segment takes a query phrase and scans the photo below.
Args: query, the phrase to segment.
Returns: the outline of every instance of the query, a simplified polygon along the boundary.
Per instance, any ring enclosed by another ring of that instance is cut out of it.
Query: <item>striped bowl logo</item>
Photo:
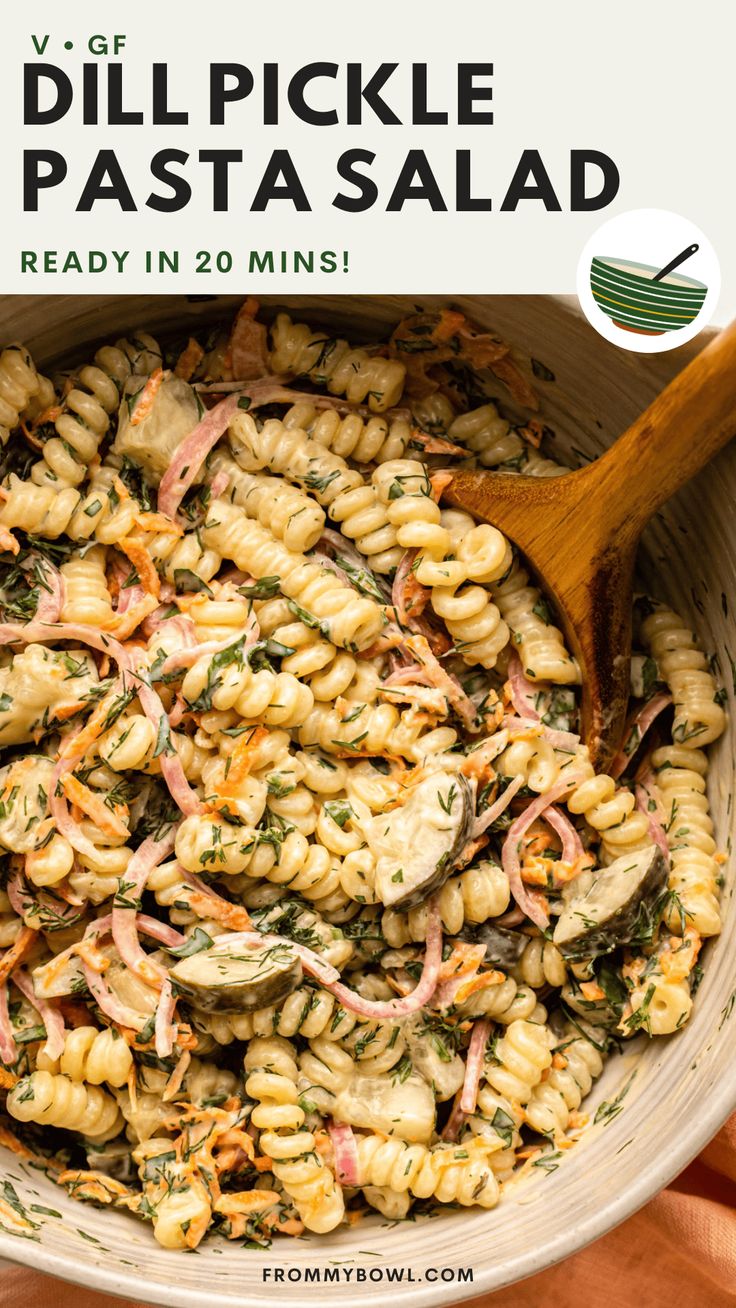
[[[618,258],[594,256],[591,263],[590,278],[591,290],[596,304],[619,328],[645,335],[658,335],[685,327],[695,319],[703,305],[708,288],[702,283],[675,272],[660,281],[652,281],[657,267]]]

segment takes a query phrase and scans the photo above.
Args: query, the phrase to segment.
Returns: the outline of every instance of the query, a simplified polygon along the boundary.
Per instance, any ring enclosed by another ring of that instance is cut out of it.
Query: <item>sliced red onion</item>
[[[8,1004],[8,985],[4,981],[0,986],[0,1060],[7,1066],[13,1066],[18,1059],[18,1050],[14,1037],[14,1033],[10,1018]]]
[[[402,626],[411,626],[411,621],[406,611],[405,600],[405,592],[408,579],[411,574],[413,565],[418,553],[416,549],[405,551],[396,570],[392,586],[391,601]]]
[[[210,484],[210,492],[212,499],[217,499],[227,490],[230,478],[228,472],[223,469],[215,475]]]
[[[512,735],[512,739],[514,733],[531,732],[537,736],[541,735],[540,725],[539,720],[531,717],[521,717],[515,714],[507,714],[504,715],[502,724]]]
[[[671,856],[669,846],[664,828],[660,821],[656,812],[652,812],[649,807],[650,793],[644,785],[637,785],[635,789],[636,803],[637,808],[646,816],[650,838],[661,850],[669,867]]]
[[[523,775],[516,775],[494,802],[476,821],[472,830],[471,839],[475,839],[489,828],[506,809],[517,793],[524,786],[524,779]]]
[[[131,670],[130,658],[123,645],[113,637],[98,631],[89,624],[60,622],[53,623],[35,619],[26,624],[0,623],[0,645],[17,643],[26,644],[36,641],[47,642],[58,640],[79,640],[97,650],[114,658],[123,669]]]
[[[259,637],[259,626],[254,614],[253,619],[249,621],[247,626],[238,632],[231,634],[219,641],[212,641],[195,644],[183,649],[175,651],[169,655],[162,665],[161,670],[163,675],[167,675],[179,668],[190,667],[201,657],[214,655],[229,647],[244,637],[244,650],[251,648],[257,641]]]
[[[157,919],[145,914],[137,913],[136,924],[139,930],[167,946],[178,947],[186,942],[186,936],[168,924],[162,922]]]
[[[144,1027],[147,1021],[142,1015],[125,1005],[114,996],[107,985],[102,975],[94,971],[83,959],[82,968],[87,985],[95,1001],[101,1010],[111,1021],[140,1032]]]
[[[12,908],[20,918],[24,918],[26,912],[34,906],[34,901],[28,889],[27,884],[19,868],[16,868],[8,879],[6,890]]]
[[[350,540],[342,536],[340,532],[324,526],[318,544],[327,544],[347,562],[358,569],[366,569],[366,559],[359,552]]]
[[[8,880],[6,891],[14,911],[25,920],[26,913],[35,915],[44,906],[52,907],[54,917],[60,920],[68,921],[70,926],[79,920],[79,914],[74,910],[87,902],[82,897],[72,896],[64,908],[60,908],[56,897],[52,900],[49,895],[39,890],[35,895],[31,890],[20,868],[16,868]]]
[[[36,996],[31,976],[21,967],[14,969],[11,978],[13,982],[39,1014],[46,1030],[46,1039],[42,1051],[50,1060],[54,1061],[61,1057],[64,1049],[66,1030],[63,1016],[52,1001],[40,999]]]
[[[38,565],[42,571],[44,580],[48,589],[39,585],[39,598],[33,621],[54,622],[58,621],[64,604],[66,589],[63,577],[59,570],[48,560],[34,554],[20,566],[27,567],[31,566],[33,560],[38,560]]]
[[[224,433],[238,409],[239,399],[238,395],[231,395],[221,401],[208,411],[197,425],[181,443],[173,454],[170,464],[159,485],[157,506],[159,511],[173,520],[183,497],[197,477],[207,456]]]
[[[187,706],[181,695],[177,694],[175,702],[168,714],[169,719],[169,723],[172,728],[177,728],[181,723],[187,710]]]
[[[167,975],[163,982],[155,1017],[154,1039],[156,1052],[159,1058],[166,1058],[171,1054],[176,1036],[176,1031],[173,1024],[173,1019],[178,997],[174,992],[172,982]]]
[[[508,729],[512,740],[527,733],[545,740],[554,748],[566,752],[574,752],[580,744],[580,737],[576,733],[560,731],[541,724],[539,718],[523,717],[506,714],[503,719],[502,726]]]
[[[494,920],[494,925],[509,927],[513,927],[521,924],[524,920],[524,914],[518,906],[516,906]]]
[[[408,683],[422,684],[428,686],[432,684],[426,670],[415,662],[395,668],[381,683],[385,686],[400,685]]]
[[[313,549],[309,555],[310,559],[340,578],[344,585],[354,588],[354,583],[345,571],[327,554],[317,549]]]
[[[565,752],[574,752],[580,744],[580,736],[575,733],[562,731],[544,726],[542,734],[544,740],[551,744],[553,748]]]
[[[332,985],[340,980],[339,971],[313,951],[286,938],[275,934],[244,931],[224,934],[218,937],[218,944],[226,943],[236,948],[241,946],[257,948],[264,946],[286,946],[299,956],[306,970],[313,975],[325,986]]]
[[[272,403],[292,404],[306,401],[315,409],[331,409],[343,413],[352,413],[368,418],[376,417],[369,407],[327,394],[315,394],[297,390],[285,385],[281,377],[275,375],[261,378],[249,383],[244,379],[206,383],[200,382],[193,383],[193,389],[203,394],[226,394],[234,392],[247,396],[251,399],[250,410]],[[388,421],[399,419],[411,422],[412,416],[409,408],[398,406],[384,411],[383,418]]]
[[[168,924],[145,914],[137,913],[136,918],[137,929],[145,934],[167,945],[178,946],[185,943],[186,937]],[[107,914],[98,918],[87,927],[84,938],[94,940],[98,936],[112,932],[112,914]],[[68,950],[63,951],[64,955],[75,953],[76,945],[71,945]],[[56,957],[62,957],[61,953]]]
[[[562,841],[562,861],[572,865],[585,853],[580,836],[569,817],[554,805],[549,805],[542,814],[543,819],[547,821]]]
[[[188,782],[186,778],[181,760],[175,751],[170,753],[165,749],[159,756],[161,772],[170,794],[181,811],[187,816],[198,815],[205,812],[205,808]],[[145,714],[154,727],[158,738],[161,728],[162,720],[166,718],[166,724],[168,728],[168,719],[161,700],[148,681],[144,679],[145,674],[135,674],[138,681],[138,697]]]
[[[135,585],[126,588],[122,588],[119,595],[116,611],[117,616],[123,614],[146,598],[146,592],[142,586]]]
[[[218,944],[229,943],[236,947],[240,945],[250,946],[277,945],[290,947],[300,957],[306,971],[317,978],[340,1002],[346,1010],[368,1018],[383,1019],[396,1019],[409,1015],[426,1005],[437,987],[442,958],[442,933],[438,897],[434,896],[428,903],[427,944],[422,973],[415,989],[405,997],[386,1001],[369,1001],[341,983],[339,971],[313,951],[276,934],[252,932],[235,933],[218,937]]]
[[[483,1064],[486,1047],[491,1031],[491,1023],[489,1019],[481,1019],[474,1024],[467,1055],[465,1077],[461,1093],[460,1108],[464,1114],[471,1114],[475,1111]]]
[[[546,792],[538,796],[512,824],[509,829],[502,848],[502,862],[514,900],[532,922],[542,930],[546,929],[549,924],[549,918],[537,899],[530,894],[522,881],[519,849],[522,838],[529,827],[552,803],[565,795],[581,781],[580,775],[568,772],[563,776]]]
[[[149,836],[134,853],[128,865],[125,876],[125,899],[131,900],[131,907],[123,906],[116,897],[113,901],[111,920],[112,935],[122,961],[145,982],[157,986],[166,975],[165,969],[151,961],[140,945],[137,932],[137,909],[150,872],[157,866],[173,851],[176,829],[172,828],[163,839],[157,841]]]
[[[466,694],[459,680],[453,675],[445,671],[433,653],[425,636],[418,634],[406,637],[406,644],[425,669],[432,685],[439,689],[453,706],[468,731],[477,733],[480,729],[475,706]]]
[[[346,1186],[354,1186],[358,1184],[359,1164],[356,1140],[352,1128],[349,1124],[337,1122],[332,1119],[328,1122],[328,1130],[334,1150],[335,1170],[336,1178],[339,1183]]]
[[[73,770],[78,760],[74,758],[62,758],[57,761],[52,774],[49,798],[49,807],[57,830],[69,843],[75,851],[93,860],[97,859],[97,850],[92,841],[81,832],[78,825],[71,817],[65,795],[60,790],[60,780],[63,775]]]
[[[449,1117],[441,1133],[440,1137],[443,1141],[453,1143],[457,1141],[458,1135],[461,1127],[465,1121],[466,1115],[461,1106],[461,1097],[464,1091],[464,1085],[456,1094],[452,1109]]]
[[[669,693],[663,692],[654,696],[638,711],[629,724],[622,747],[614,758],[609,769],[609,775],[615,779],[619,777],[625,770],[632,756],[636,752],[649,728],[663,710],[673,702]]]
[[[169,635],[173,633],[180,637],[183,648],[196,644],[196,635],[194,625],[191,619],[183,614],[179,614],[172,616],[164,616],[168,611],[166,605],[162,604],[151,614],[141,624],[144,635],[149,639],[159,632]]]
[[[534,700],[539,690],[525,677],[519,657],[514,653],[509,661],[508,670],[508,678],[511,694],[511,702],[517,714],[522,718],[528,718],[534,721],[540,721],[540,716],[534,705]]]

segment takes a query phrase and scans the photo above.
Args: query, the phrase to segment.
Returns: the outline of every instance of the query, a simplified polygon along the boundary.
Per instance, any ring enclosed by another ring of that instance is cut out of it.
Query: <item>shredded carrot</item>
[[[457,941],[453,946],[452,952],[441,965],[439,973],[440,981],[455,979],[476,971],[485,954],[485,948],[477,945]]]
[[[24,959],[38,938],[38,932],[24,925],[11,947],[0,957],[0,984],[5,982],[18,964]]]
[[[76,945],[74,951],[92,970],[101,975],[109,968],[111,960],[96,947],[93,940],[82,938]]]
[[[444,470],[440,470],[430,475],[431,495],[432,499],[439,504],[443,491],[451,484],[453,477],[451,472]]]
[[[372,659],[401,645],[404,643],[404,635],[400,630],[383,635],[379,635],[375,641],[367,648],[358,653],[358,657],[362,659]]]
[[[185,1050],[181,1055],[162,1092],[162,1100],[167,1101],[173,1099],[179,1091],[183,1082],[184,1076],[191,1061],[191,1053]]]
[[[190,891],[188,900],[194,912],[200,912],[235,931],[245,931],[252,928],[252,922],[245,908],[197,891]]]
[[[219,787],[219,795],[231,795],[236,793],[239,785],[249,773],[252,766],[255,753],[269,734],[268,729],[260,724],[238,738],[235,748],[230,756],[230,761],[226,776],[224,780]]]
[[[462,1003],[473,994],[484,989],[502,984],[507,979],[502,971],[491,969],[470,977],[460,985],[454,997],[454,1003]]]
[[[226,1214],[248,1214],[258,1211],[267,1206],[281,1204],[281,1197],[276,1191],[262,1190],[250,1190],[222,1194],[216,1201],[214,1205],[215,1211]]]
[[[273,1165],[272,1159],[266,1156],[256,1156],[253,1160],[253,1164],[256,1171],[261,1172],[266,1172],[270,1171]]]
[[[13,555],[18,555],[20,548],[19,543],[10,530],[5,527],[0,525],[0,548],[10,551]]]
[[[464,846],[455,862],[454,869],[455,873],[465,867],[474,858],[476,854],[486,846],[488,842],[488,836],[484,833],[476,838],[471,840]]]
[[[88,707],[88,701],[76,701],[70,704],[59,706],[53,710],[53,717],[55,721],[62,722],[71,718],[84,709]],[[42,735],[47,734],[48,727],[42,730]]]
[[[520,875],[525,884],[538,886],[542,888],[548,888],[553,880],[555,864],[551,858],[535,855],[524,859],[521,864]]]
[[[411,445],[417,444],[421,446],[426,454],[442,453],[463,456],[467,456],[468,450],[444,438],[420,430],[412,427]]]
[[[130,421],[131,426],[139,425],[150,414],[158,391],[164,378],[163,370],[159,368],[153,372],[140,392]]]
[[[54,423],[63,413],[63,406],[55,404],[42,411],[33,419],[32,426],[34,431],[40,427],[48,423]]]
[[[558,1052],[553,1055],[552,1062],[553,1067],[561,1070],[567,1067],[568,1061],[564,1055]]]
[[[165,514],[151,511],[142,511],[136,514],[136,524],[144,530],[159,533],[174,534],[178,536],[183,535],[183,527]]]
[[[411,573],[406,577],[403,594],[404,604],[404,617],[419,617],[425,609],[431,594],[431,590],[418,581],[415,574]]]
[[[441,342],[447,341],[457,334],[460,329],[465,323],[465,316],[457,311],[442,309],[437,324],[432,333],[432,339]]]
[[[12,1089],[19,1079],[18,1076],[2,1067],[0,1067],[0,1089]]]
[[[160,594],[160,579],[150,554],[142,542],[128,536],[117,542],[117,546],[126,556],[136,569],[141,585],[145,591],[158,598]]]
[[[598,983],[594,981],[580,983],[580,989],[585,999],[593,1002],[605,999],[605,993]]]
[[[117,803],[110,810],[101,794],[94,792],[71,773],[65,773],[61,779],[61,785],[68,799],[75,804],[107,835],[125,840],[129,836],[128,828],[123,819],[123,815],[128,813],[127,805]]]
[[[122,613],[116,614],[103,625],[102,629],[113,634],[120,640],[125,640],[131,636],[144,619],[159,607],[159,597],[154,594],[148,594],[138,602]]]
[[[74,759],[82,757],[102,732],[105,728],[106,721],[111,709],[119,697],[119,691],[113,687],[99,703],[80,732],[68,738],[62,745],[59,752],[59,759]]]
[[[73,1187],[73,1193],[76,1198],[82,1198],[99,1203],[113,1203],[118,1199],[129,1197],[131,1192],[127,1186],[104,1173],[93,1170],[68,1169],[61,1172],[56,1179],[58,1184]]]
[[[517,428],[518,434],[537,450],[541,446],[544,430],[543,424],[536,419],[530,419],[524,427]]]
[[[18,1156],[27,1159],[35,1159],[36,1155],[14,1135],[10,1130],[3,1126],[0,1126],[0,1144]]]
[[[174,370],[176,376],[186,381],[190,380],[197,366],[204,356],[204,350],[194,338],[190,337],[186,346],[178,358]]]

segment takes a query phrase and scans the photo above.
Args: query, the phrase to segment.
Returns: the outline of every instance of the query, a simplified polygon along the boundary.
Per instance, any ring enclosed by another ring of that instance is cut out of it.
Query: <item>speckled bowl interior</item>
[[[263,1252],[213,1237],[192,1254],[172,1254],[156,1246],[150,1227],[130,1217],[81,1205],[16,1156],[0,1149],[0,1182],[8,1180],[38,1226],[29,1239],[0,1231],[0,1255],[102,1291],[152,1303],[211,1308],[240,1305],[330,1302],[332,1308],[383,1303],[389,1293],[406,1305],[437,1305],[499,1288],[565,1258],[630,1215],[688,1163],[736,1105],[736,1016],[734,1007],[732,876],[726,867],[723,935],[705,950],[705,974],[690,1023],[674,1037],[649,1044],[641,1040],[610,1060],[589,1104],[611,1101],[628,1085],[617,1112],[599,1124],[549,1172],[543,1170],[508,1193],[496,1211],[466,1210],[391,1226],[378,1216],[330,1237],[282,1241]],[[458,305],[547,367],[556,380],[538,380],[545,422],[555,431],[555,454],[573,465],[604,450],[704,342],[704,337],[664,355],[647,357],[622,351],[602,340],[564,299],[522,296],[461,298]],[[736,448],[732,448],[656,516],[642,544],[641,573],[646,585],[690,620],[715,658],[733,710],[736,634],[732,620],[736,550]],[[183,297],[57,297],[0,299],[0,339],[24,339],[41,365],[70,355],[79,359],[87,348],[136,326],[179,334],[231,312],[235,298],[192,302]],[[417,297],[263,297],[265,309],[292,305],[307,322],[339,327],[358,340],[382,333],[420,300],[427,306],[447,299]],[[709,790],[721,849],[729,848],[734,761],[732,726],[714,751]],[[313,1283],[289,1278],[289,1269],[352,1267],[351,1282]],[[432,1277],[434,1268],[472,1268],[472,1282],[451,1283]],[[411,1269],[413,1281],[390,1286],[374,1277],[389,1266]]]

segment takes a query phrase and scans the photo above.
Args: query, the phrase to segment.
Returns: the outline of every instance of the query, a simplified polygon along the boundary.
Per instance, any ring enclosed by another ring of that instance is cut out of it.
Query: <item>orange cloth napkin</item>
[[[736,1304],[736,1113],[697,1159],[670,1186],[624,1224],[562,1264],[504,1290],[472,1300],[466,1308],[541,1308],[550,1303],[556,1308],[661,1308],[734,1308]],[[0,1308],[17,1308],[18,1304],[41,1308],[142,1308],[123,1299],[89,1292],[27,1270],[5,1269],[0,1277]]]

